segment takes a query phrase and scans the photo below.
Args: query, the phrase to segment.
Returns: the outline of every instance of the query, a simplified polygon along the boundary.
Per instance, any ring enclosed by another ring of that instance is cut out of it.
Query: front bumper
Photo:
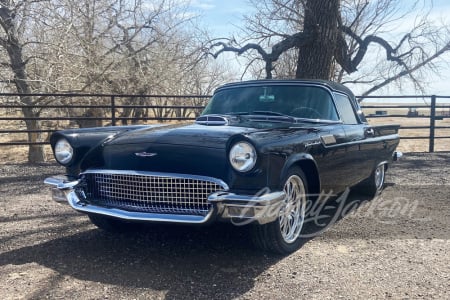
[[[82,201],[73,190],[80,182],[77,180],[70,180],[64,176],[45,178],[44,183],[52,187],[52,197],[56,202],[63,203],[67,203],[74,209],[80,212],[90,214],[97,214],[121,219],[129,221],[160,222],[194,224],[204,224],[216,218],[230,221],[236,225],[244,225],[255,221],[262,225],[276,220],[284,203],[285,196],[285,192],[272,192],[264,190],[254,196],[248,195],[240,195],[224,191],[214,193],[208,196],[208,200],[212,205],[213,209],[210,210],[206,216],[174,214],[164,213],[149,213],[128,211],[120,209],[97,206]]]

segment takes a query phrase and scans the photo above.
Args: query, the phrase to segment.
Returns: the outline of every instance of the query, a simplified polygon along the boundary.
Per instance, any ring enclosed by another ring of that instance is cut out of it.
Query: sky
[[[242,26],[242,20],[244,15],[251,12],[252,8],[246,0],[192,0],[191,2],[193,7],[201,14],[201,18],[203,22],[214,35],[218,37],[227,37],[234,32],[238,31],[237,26]]]
[[[201,21],[208,29],[213,37],[229,37],[239,31],[238,26],[244,27],[243,18],[244,14],[251,14],[252,8],[246,0],[191,0],[192,6],[201,16]],[[434,75],[430,75],[427,79],[429,85],[426,90],[426,93],[440,95],[450,95],[450,53],[447,53],[443,58],[444,63],[441,63],[440,76]],[[450,0],[424,0],[434,4],[430,13],[432,18],[437,21],[446,19],[448,24],[450,24]],[[415,12],[413,12],[408,19],[405,19],[392,26],[393,35],[397,34],[401,35],[402,30],[406,30],[409,26],[415,22]],[[392,86],[387,89],[381,91],[378,93],[403,94],[418,94],[412,87],[404,86],[402,92]],[[359,91],[363,91],[365,87],[351,87],[357,95]],[[411,4],[411,0],[397,0],[405,3],[405,8]],[[232,61],[231,55],[228,59]]]

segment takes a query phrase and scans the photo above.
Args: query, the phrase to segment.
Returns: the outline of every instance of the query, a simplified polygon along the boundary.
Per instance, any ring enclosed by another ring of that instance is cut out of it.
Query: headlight
[[[54,149],[55,157],[58,162],[62,164],[66,164],[70,162],[72,160],[73,156],[73,149],[72,147],[66,139],[59,139],[55,145]]]
[[[229,153],[229,160],[234,169],[240,172],[246,172],[251,170],[255,166],[257,158],[256,150],[250,143],[246,142],[238,142],[232,147]]]

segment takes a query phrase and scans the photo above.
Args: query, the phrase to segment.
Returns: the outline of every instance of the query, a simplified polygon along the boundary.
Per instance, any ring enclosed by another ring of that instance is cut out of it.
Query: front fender
[[[308,190],[309,194],[319,195],[320,191],[321,184],[320,183],[320,178],[316,161],[312,155],[308,153],[298,153],[290,156],[286,161],[284,165],[280,174],[280,183],[283,185],[288,172],[292,167],[300,167],[306,175],[308,183]]]
[[[87,155],[96,149],[107,140],[122,133],[133,130],[144,128],[149,126],[116,126],[114,127],[100,127],[92,128],[70,129],[57,131],[52,134],[50,138],[50,142],[53,152],[56,143],[59,139],[64,138],[70,143],[74,150],[74,159],[65,166],[68,174],[76,177],[80,171],[80,166]]]

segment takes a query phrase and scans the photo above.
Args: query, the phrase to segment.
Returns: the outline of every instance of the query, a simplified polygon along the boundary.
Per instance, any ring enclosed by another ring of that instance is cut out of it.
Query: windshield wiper
[[[275,116],[290,117],[292,117],[281,113],[269,111],[254,111],[252,112],[229,112],[222,114],[225,115],[230,115],[234,116],[239,115],[260,115]]]
[[[223,114],[226,115],[237,116],[244,115],[248,115],[251,113],[247,112],[228,112]]]
[[[295,122],[295,118],[281,113],[269,111],[254,111],[249,114],[249,118],[255,119],[259,121],[284,122],[296,123]]]
[[[292,118],[292,117],[281,113],[270,111],[254,111],[250,114],[264,115],[275,116],[279,116]]]
[[[327,124],[340,124],[343,122],[339,121],[330,120],[322,119],[318,119],[300,118],[295,118],[297,124],[298,123],[305,123],[320,124],[318,123]]]
[[[331,124],[337,124],[342,122],[340,121],[336,121],[323,119],[319,119],[301,118],[291,116],[276,112],[268,111],[253,111],[251,114],[265,115],[272,116],[287,118],[289,118],[294,123],[311,123],[316,124],[320,123]]]

